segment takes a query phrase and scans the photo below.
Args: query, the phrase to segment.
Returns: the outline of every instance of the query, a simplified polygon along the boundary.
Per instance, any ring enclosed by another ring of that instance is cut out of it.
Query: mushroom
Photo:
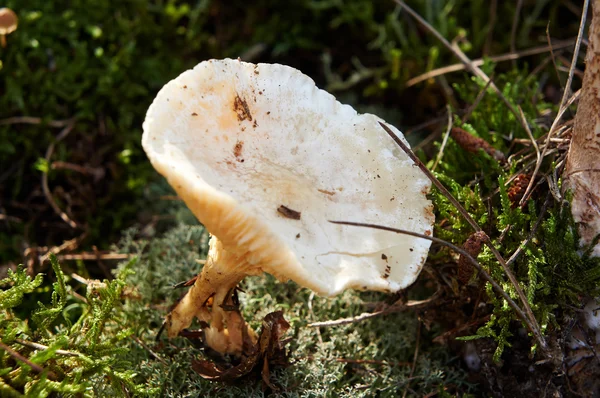
[[[4,49],[6,46],[6,38],[5,36],[13,32],[17,29],[18,21],[17,15],[11,9],[7,8],[0,8],[0,44]]]
[[[427,256],[430,241],[373,229],[359,229],[333,224],[328,220],[348,220],[399,226],[420,233],[431,234],[434,217],[431,203],[426,197],[431,183],[422,172],[379,126],[380,118],[370,114],[359,114],[350,106],[341,104],[330,94],[317,88],[311,79],[294,68],[276,64],[255,64],[226,59],[205,61],[165,85],[148,110],[143,127],[142,144],[152,164],[166,179],[212,236],[207,261],[192,288],[167,317],[166,326],[170,337],[176,336],[196,318],[211,325],[205,330],[207,344],[221,353],[240,353],[245,337],[256,338],[236,311],[228,311],[227,302],[238,283],[246,276],[268,272],[282,281],[291,280],[322,295],[333,296],[348,288],[393,292],[406,287],[415,281]],[[406,142],[399,130],[391,129]]]

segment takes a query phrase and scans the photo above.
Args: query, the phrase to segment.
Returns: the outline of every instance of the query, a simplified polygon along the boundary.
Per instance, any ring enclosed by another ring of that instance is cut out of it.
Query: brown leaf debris
[[[457,127],[453,127],[450,133],[451,137],[456,141],[458,145],[466,151],[472,153],[477,153],[481,149],[483,150],[496,160],[503,163],[506,161],[505,156],[502,152],[496,149],[486,141],[481,138],[474,136],[462,128]]]
[[[245,339],[244,350],[240,363],[234,366],[227,368],[227,367],[208,360],[196,360],[192,362],[192,369],[202,377],[208,380],[227,382],[232,382],[248,374],[256,369],[260,369],[262,378],[266,385],[273,390],[278,390],[270,381],[270,373],[269,369],[270,365],[283,365],[287,364],[287,353],[284,346],[287,341],[281,340],[290,326],[283,316],[283,311],[277,311],[267,314],[263,321],[263,326],[256,344],[251,344],[249,339]]]

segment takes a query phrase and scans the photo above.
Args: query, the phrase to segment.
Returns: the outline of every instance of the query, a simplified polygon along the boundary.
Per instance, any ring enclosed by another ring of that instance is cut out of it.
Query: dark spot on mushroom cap
[[[296,236],[296,239],[301,238],[299,237],[301,236],[299,232]]]
[[[300,220],[301,216],[301,212],[291,209],[283,205],[280,205],[277,210],[279,214],[280,214],[287,218],[296,220]]]
[[[235,157],[238,162],[242,162],[245,160],[241,159],[240,159],[242,154],[244,142],[239,140],[238,140],[235,145],[233,151]]]
[[[195,112],[194,112],[190,115],[194,116],[198,116],[199,115]]]
[[[236,97],[234,98],[233,109],[237,115],[238,121],[249,120],[247,121],[252,121],[253,119],[248,106],[247,102],[238,95],[236,93]]]
[[[335,195],[336,194],[335,192],[321,189],[318,189],[316,190],[326,195],[331,196]]]
[[[381,258],[383,259],[381,260],[386,260],[387,262],[387,256],[386,255],[382,253]]]
[[[387,264],[384,274],[381,276],[385,279],[389,278],[391,271],[391,267],[392,266],[388,265]]]
[[[433,220],[435,219],[434,210],[434,209],[433,205],[428,205],[430,206],[425,207],[425,214],[428,219]]]

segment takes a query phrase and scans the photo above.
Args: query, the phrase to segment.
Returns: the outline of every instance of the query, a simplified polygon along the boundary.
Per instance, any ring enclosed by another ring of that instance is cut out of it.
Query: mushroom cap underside
[[[330,94],[317,88],[311,79],[293,68],[275,64],[254,64],[233,60],[212,60],[201,63],[169,83],[161,90],[148,111],[144,125],[143,146],[153,165],[169,182],[208,231],[219,238],[226,250],[234,253],[256,268],[253,272],[266,271],[283,280],[290,279],[323,295],[334,295],[347,288],[393,291],[409,286],[416,278],[426,258],[430,244],[427,240],[378,230],[331,224],[329,220],[357,221],[398,227],[430,235],[434,219],[431,202],[426,198],[431,182],[379,126],[381,119],[369,114],[359,114],[350,106],[341,104]],[[392,127],[395,133],[404,139],[401,133]]]

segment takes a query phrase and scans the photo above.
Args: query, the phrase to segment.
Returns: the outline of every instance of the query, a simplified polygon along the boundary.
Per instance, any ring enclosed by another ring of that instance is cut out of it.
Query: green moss
[[[4,349],[0,349],[0,390],[3,396],[27,396],[44,397],[59,393],[65,396],[121,396],[125,390],[141,395],[148,395],[154,391],[137,383],[135,372],[131,370],[131,363],[127,359],[127,340],[132,334],[120,321],[122,310],[122,289],[128,268],[133,262],[125,266],[115,280],[95,283],[91,281],[87,288],[87,300],[83,302],[66,283],[66,278],[53,254],[50,258],[57,282],[53,286],[51,307],[38,304],[39,308],[32,313],[18,307],[25,293],[32,296],[42,283],[41,273],[33,280],[27,276],[24,269],[20,268],[0,283],[6,289],[2,291],[3,300],[0,312],[0,341],[27,359],[28,363],[16,359]],[[34,327],[30,327],[27,319],[34,319]],[[42,372],[35,371],[31,364],[39,366]],[[75,307],[78,315],[73,314]]]
[[[526,207],[521,208],[509,198],[507,181],[522,169],[527,151],[511,159],[507,165],[501,165],[481,150],[478,154],[469,153],[452,141],[445,148],[443,160],[440,164],[440,179],[486,232],[506,260],[519,248],[523,252],[511,267],[543,331],[560,327],[555,318],[555,310],[569,311],[570,306],[578,306],[582,295],[596,295],[600,290],[599,259],[592,259],[580,249],[575,225],[570,215],[570,209],[561,203],[554,204],[549,195],[549,211],[544,205],[547,188],[538,188]],[[521,149],[513,144],[516,137],[529,140],[524,129],[497,95],[488,89],[481,102],[470,115],[469,124],[457,123],[471,134],[481,137],[505,154]],[[520,70],[494,77],[509,102],[522,107],[526,120],[531,121],[553,107],[540,98],[537,81]],[[488,302],[494,306],[488,323],[467,339],[489,337],[498,342],[494,359],[499,360],[505,348],[510,346],[512,333],[511,322],[521,322],[503,299],[498,298],[489,285],[487,285]],[[473,231],[453,206],[439,192],[434,192],[434,202],[442,224],[436,228],[437,235],[461,246]],[[508,280],[504,271],[487,248],[479,254],[478,260],[513,299],[520,302],[514,287]],[[474,101],[484,83],[475,80],[477,85],[469,83],[454,86],[468,104]],[[550,174],[554,166],[552,157],[543,160],[538,177]],[[542,126],[530,122],[533,137],[540,137],[547,132]]]

